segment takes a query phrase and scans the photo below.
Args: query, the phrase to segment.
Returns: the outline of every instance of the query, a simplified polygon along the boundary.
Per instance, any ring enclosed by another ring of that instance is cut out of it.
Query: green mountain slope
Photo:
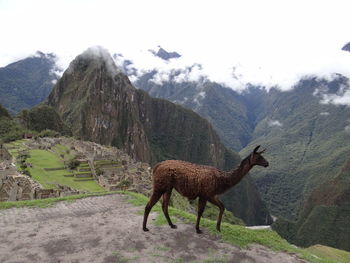
[[[6,67],[0,68],[0,103],[12,113],[18,113],[21,109],[30,108],[44,100],[52,90],[54,83],[58,77],[53,72],[58,69],[55,64],[55,56],[52,54],[44,54],[38,51],[35,56],[26,58],[24,59],[8,65]]]
[[[69,128],[63,121],[58,113],[51,107],[44,104],[40,104],[28,110],[26,109],[20,112],[18,116],[21,123],[26,129],[34,131],[39,132],[46,130],[50,130],[58,132],[63,135],[70,135],[71,133]]]
[[[2,106],[0,104],[0,147],[2,147],[2,143],[4,142],[8,142],[14,140],[21,139],[25,131],[23,127],[14,119],[10,116],[9,112]]]
[[[259,170],[254,175],[260,192],[267,203],[273,214],[296,220],[298,213],[308,195],[320,184],[330,179],[333,174],[338,172],[350,153],[350,147],[348,143],[350,136],[346,129],[349,123],[350,109],[346,107],[320,103],[320,98],[314,95],[316,89],[325,86],[329,89],[339,90],[344,84],[345,78],[339,78],[330,82],[313,79],[306,79],[302,81],[292,91],[286,92],[271,90],[262,103],[266,105],[267,110],[264,117],[258,122],[252,135],[252,140],[249,145],[262,144],[268,148],[266,155],[271,164],[270,169],[265,171]],[[249,147],[242,150],[242,154],[249,152]]]
[[[274,223],[273,227],[281,236],[294,243],[301,246],[308,246],[314,244],[321,244],[350,251],[350,229],[349,225],[350,219],[350,161],[348,161],[336,178],[331,179],[317,187],[306,201],[298,221],[294,222],[288,221],[284,219],[279,219]]]

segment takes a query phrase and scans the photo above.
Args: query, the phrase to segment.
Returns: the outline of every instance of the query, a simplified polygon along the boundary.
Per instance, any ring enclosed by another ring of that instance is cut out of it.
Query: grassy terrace
[[[40,183],[43,187],[48,188],[55,188],[55,184],[66,185],[75,189],[80,190],[92,192],[100,192],[105,190],[94,181],[75,181],[73,177],[66,177],[63,175],[72,175],[73,173],[67,170],[44,171],[44,168],[55,168],[63,166],[63,161],[57,155],[45,150],[34,149],[29,151],[31,157],[26,160],[34,166],[28,169],[32,175],[33,179]]]
[[[216,222],[208,219],[202,218],[201,222],[201,226],[208,229],[210,233],[226,242],[240,247],[245,248],[252,244],[260,244],[270,248],[275,251],[283,251],[289,253],[294,253],[303,259],[313,263],[345,263],[349,262],[350,256],[349,252],[339,250],[324,246],[319,245],[304,249],[293,246],[279,236],[276,232],[269,230],[251,230],[239,225],[232,225],[227,223],[223,223],[221,233],[216,231]],[[106,193],[70,196],[62,198],[52,198],[40,200],[9,202],[0,203],[0,209],[5,209],[13,207],[22,207],[26,206],[35,207],[48,207],[60,201],[73,201],[84,197],[117,193],[122,194],[126,194],[132,197],[129,202],[137,206],[140,206],[140,213],[143,213],[143,209],[148,199],[148,198],[140,194],[129,192],[118,191],[111,193]],[[181,220],[186,223],[195,224],[196,216],[174,208],[169,207],[169,213],[178,220]],[[158,211],[158,216],[154,224],[160,225],[166,224],[166,220],[164,217],[159,204],[157,204],[152,211]]]
[[[73,177],[68,177],[64,175],[69,175],[73,176],[74,173],[64,168],[64,159],[69,159],[74,157],[74,151],[69,149],[66,145],[56,144],[50,151],[37,149],[29,150],[24,144],[25,140],[18,140],[5,145],[13,156],[17,157],[18,153],[27,149],[30,156],[27,160],[27,163],[31,163],[32,167],[27,167],[33,179],[41,184],[46,189],[56,188],[56,184],[65,185],[77,190],[92,192],[101,192],[106,190],[95,181],[77,180]],[[43,168],[63,168],[59,170],[49,171]],[[80,165],[85,168],[89,167],[87,163]],[[76,171],[77,174],[83,174],[87,172],[80,172]],[[63,156],[63,160],[61,156]]]
[[[70,149],[66,146],[61,144],[57,144],[50,149],[55,152],[58,156],[63,155],[65,159],[70,159],[74,157],[74,151]]]
[[[8,148],[11,155],[15,156],[21,151],[27,150],[28,149],[23,143],[26,141],[24,140],[18,140],[10,143],[6,143],[5,146],[6,147]]]

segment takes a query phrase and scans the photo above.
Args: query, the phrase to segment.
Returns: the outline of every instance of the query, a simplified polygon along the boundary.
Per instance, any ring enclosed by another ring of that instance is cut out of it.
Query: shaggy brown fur
[[[165,216],[171,228],[177,227],[172,223],[168,213],[168,205],[173,187],[182,195],[191,200],[199,197],[197,222],[196,223],[196,229],[197,233],[201,233],[199,226],[200,219],[202,215],[207,201],[219,207],[220,211],[217,222],[217,230],[220,231],[221,219],[225,209],[223,203],[218,199],[217,195],[222,194],[241,180],[249,171],[254,165],[258,165],[266,167],[270,164],[260,155],[265,151],[257,152],[259,147],[258,145],[249,156],[243,160],[237,168],[228,172],[224,172],[214,167],[194,164],[188,162],[176,160],[168,160],[157,164],[153,170],[153,193],[148,203],[145,208],[143,227],[143,231],[150,231],[146,226],[149,213],[158,200],[163,196],[162,208]]]

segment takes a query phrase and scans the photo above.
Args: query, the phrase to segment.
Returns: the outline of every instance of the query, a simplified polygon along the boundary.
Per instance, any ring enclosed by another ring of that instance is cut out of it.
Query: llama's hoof
[[[177,227],[178,226],[174,225],[169,226],[173,229],[177,229]]]
[[[145,227],[144,226],[143,231],[145,231],[145,232],[149,231],[149,229]]]
[[[196,229],[197,234],[202,234],[203,233],[202,230],[198,229]]]

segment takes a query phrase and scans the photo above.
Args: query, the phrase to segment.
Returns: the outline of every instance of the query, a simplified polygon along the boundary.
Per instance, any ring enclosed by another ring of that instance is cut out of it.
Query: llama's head
[[[269,162],[262,156],[262,153],[264,153],[266,149],[262,150],[263,151],[257,152],[260,146],[259,144],[250,155],[250,164],[253,165],[257,165],[265,167],[267,167],[269,166]]]

